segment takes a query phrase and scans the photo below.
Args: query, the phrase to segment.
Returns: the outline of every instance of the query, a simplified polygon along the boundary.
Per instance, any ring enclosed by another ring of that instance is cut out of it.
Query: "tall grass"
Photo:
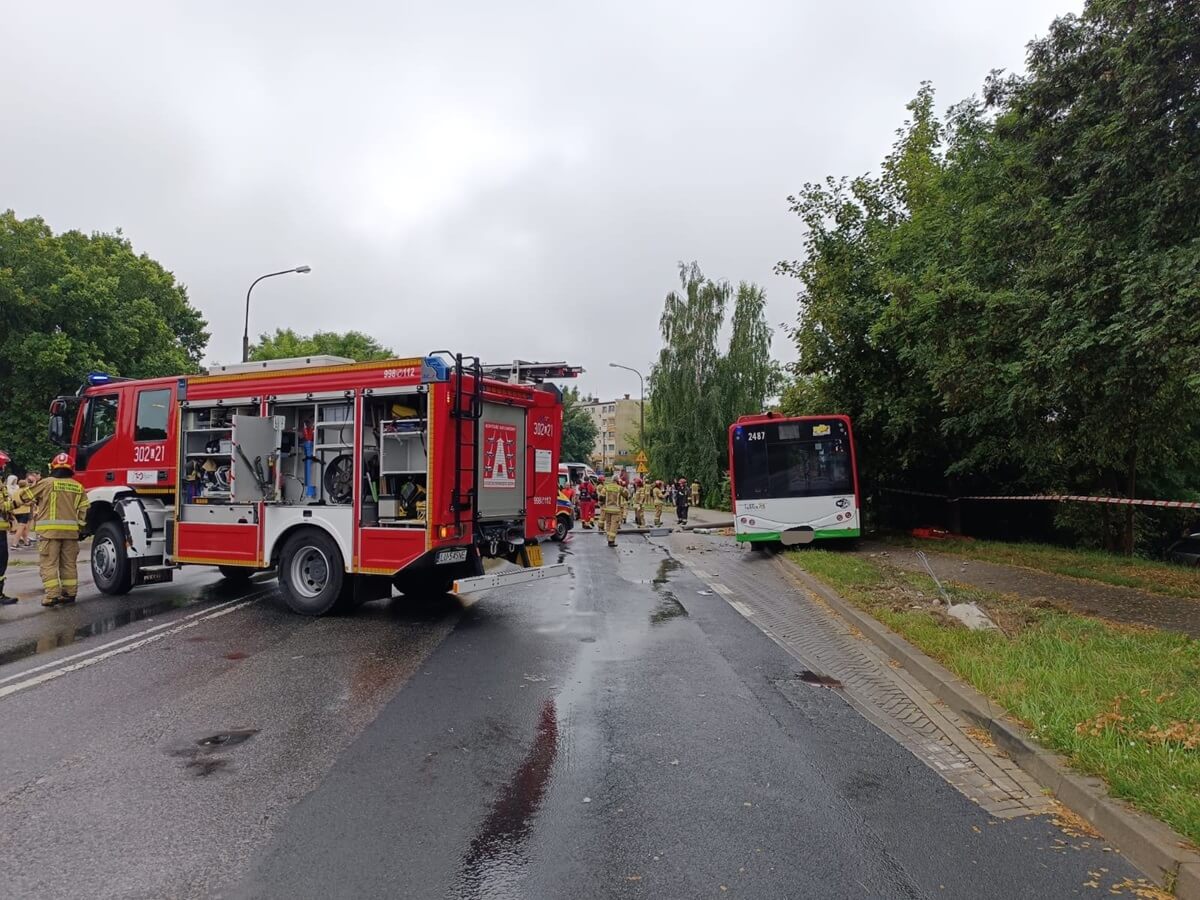
[[[806,549],[789,555],[793,561],[903,636],[1005,708],[1043,744],[1063,753],[1079,771],[1105,779],[1112,793],[1165,821],[1200,845],[1200,643],[1184,635],[1113,624],[1032,604],[1018,597],[950,586],[951,591],[970,595],[1005,625],[1005,632],[971,631],[935,612],[933,585],[924,576],[896,572],[862,556]]]

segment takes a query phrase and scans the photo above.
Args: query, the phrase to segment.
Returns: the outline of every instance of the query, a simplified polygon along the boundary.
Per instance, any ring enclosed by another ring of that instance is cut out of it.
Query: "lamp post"
[[[308,274],[312,268],[306,264],[298,267],[265,274],[259,277],[252,282],[247,292],[246,298],[244,331],[242,345],[242,361],[247,363],[249,350],[248,329],[248,321],[251,293],[255,285],[267,278],[285,274]]]
[[[638,375],[640,387],[639,402],[639,448],[641,452],[645,452],[644,431],[644,380],[642,374],[637,369],[613,362],[609,362],[609,366],[630,371]]]

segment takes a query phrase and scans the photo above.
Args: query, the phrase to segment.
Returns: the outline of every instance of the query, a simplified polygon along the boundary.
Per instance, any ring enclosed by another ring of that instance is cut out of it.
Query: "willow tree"
[[[651,372],[646,442],[652,469],[657,477],[699,480],[709,505],[721,500],[723,477],[728,466],[726,428],[737,416],[761,411],[773,384],[776,368],[770,357],[771,330],[765,322],[765,293],[755,284],[742,282],[735,293],[728,281],[705,278],[697,262],[679,264],[680,289],[666,296],[660,322],[663,346]],[[731,297],[733,301],[728,343],[722,348],[722,337]]]

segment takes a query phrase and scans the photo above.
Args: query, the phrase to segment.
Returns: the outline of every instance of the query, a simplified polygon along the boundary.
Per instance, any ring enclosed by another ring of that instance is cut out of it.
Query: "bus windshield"
[[[758,423],[735,429],[733,445],[734,485],[737,499],[795,498],[854,493],[848,428],[842,420],[785,421]]]

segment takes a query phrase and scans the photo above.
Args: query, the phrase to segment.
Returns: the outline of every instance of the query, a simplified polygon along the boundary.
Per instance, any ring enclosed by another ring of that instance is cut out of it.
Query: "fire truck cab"
[[[67,450],[91,503],[87,530],[92,536],[91,573],[101,592],[121,595],[137,585],[170,580],[176,567],[191,564],[214,565],[229,579],[247,579],[257,571],[275,569],[287,604],[299,614],[318,615],[389,595],[393,586],[406,594],[471,590],[565,573],[565,566],[542,566],[539,542],[555,533],[562,412],[560,392],[528,370],[509,380],[484,370],[477,359],[440,352],[425,357],[361,363],[330,356],[222,366],[201,375],[131,381],[94,374],[75,396],[57,398],[51,406],[50,438]],[[485,575],[484,558],[503,558],[523,568]]]

